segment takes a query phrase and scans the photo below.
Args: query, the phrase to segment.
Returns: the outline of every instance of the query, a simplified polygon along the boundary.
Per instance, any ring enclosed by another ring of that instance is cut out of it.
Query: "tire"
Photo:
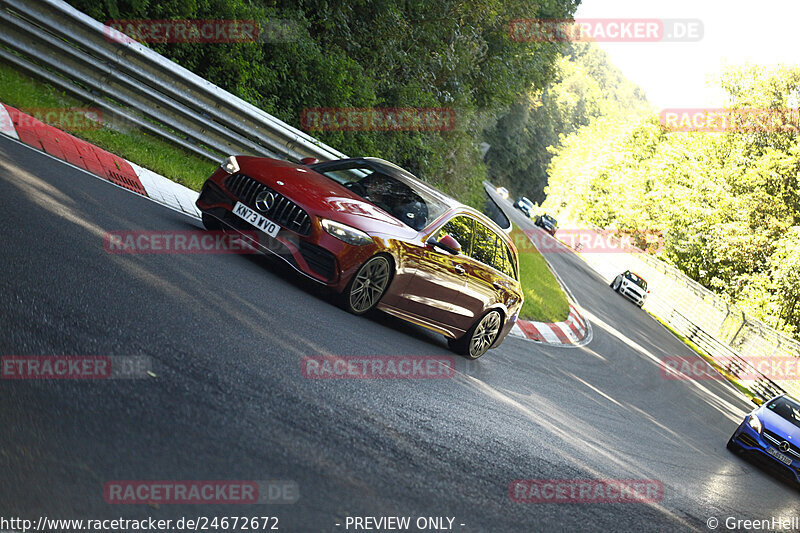
[[[614,291],[619,293],[619,292],[621,285],[621,279],[617,276],[612,282],[610,286]]]
[[[378,303],[388,287],[392,277],[392,267],[390,262],[384,255],[376,255],[365,262],[354,275],[341,295],[341,303],[345,310],[356,315],[362,315],[372,310]]]
[[[485,314],[459,339],[448,339],[448,344],[451,350],[472,360],[479,359],[494,343],[499,335],[502,324],[502,315],[496,310],[491,310]]]
[[[205,228],[209,231],[217,231],[222,230],[223,226],[216,218],[206,213],[202,213],[202,222]]]
[[[738,454],[740,453],[742,449],[734,440],[732,435],[726,445],[726,448],[733,453]]]

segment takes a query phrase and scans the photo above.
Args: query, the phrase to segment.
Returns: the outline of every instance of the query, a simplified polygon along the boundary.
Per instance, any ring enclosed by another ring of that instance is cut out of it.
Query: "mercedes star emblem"
[[[276,196],[274,192],[270,191],[263,191],[256,196],[255,205],[258,210],[265,213],[269,211],[273,206],[275,202]]]

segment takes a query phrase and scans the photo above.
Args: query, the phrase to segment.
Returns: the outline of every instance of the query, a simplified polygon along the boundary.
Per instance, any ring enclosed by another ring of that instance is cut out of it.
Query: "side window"
[[[459,242],[462,249],[462,253],[466,254],[470,254],[470,247],[473,240],[473,226],[472,219],[464,216],[457,216],[446,223],[439,231],[436,236],[437,241],[445,235],[449,235]]]
[[[475,236],[471,256],[478,261],[494,267],[494,260],[496,248],[496,235],[484,225],[476,222],[475,225]]]
[[[498,238],[497,243],[497,252],[495,256],[495,268],[512,278],[517,280],[515,265],[514,267],[513,257],[508,247],[502,240]]]

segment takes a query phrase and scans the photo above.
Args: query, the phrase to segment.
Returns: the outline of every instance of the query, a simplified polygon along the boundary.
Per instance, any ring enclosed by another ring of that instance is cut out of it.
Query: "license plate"
[[[233,213],[244,220],[266,233],[271,237],[276,237],[280,229],[278,225],[240,202],[237,202],[233,209]]]
[[[774,457],[783,463],[787,465],[792,465],[792,459],[773,448],[769,446],[767,453]]]

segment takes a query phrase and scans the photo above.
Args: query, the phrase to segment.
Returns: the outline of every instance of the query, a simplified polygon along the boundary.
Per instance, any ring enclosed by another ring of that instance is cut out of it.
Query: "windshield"
[[[543,219],[549,222],[554,226],[558,223],[557,222],[555,218],[549,215],[545,215],[544,214]]]
[[[626,273],[626,278],[645,290],[647,289],[647,285],[646,281],[635,274],[631,272]]]
[[[446,212],[449,206],[413,180],[388,174],[382,169],[363,162],[348,162],[340,164],[324,164],[314,167],[315,171],[344,186],[360,197],[390,214],[412,228],[419,231]]]
[[[766,408],[772,411],[783,418],[787,420],[796,426],[800,428],[800,403],[786,396],[782,396],[769,403]]]

